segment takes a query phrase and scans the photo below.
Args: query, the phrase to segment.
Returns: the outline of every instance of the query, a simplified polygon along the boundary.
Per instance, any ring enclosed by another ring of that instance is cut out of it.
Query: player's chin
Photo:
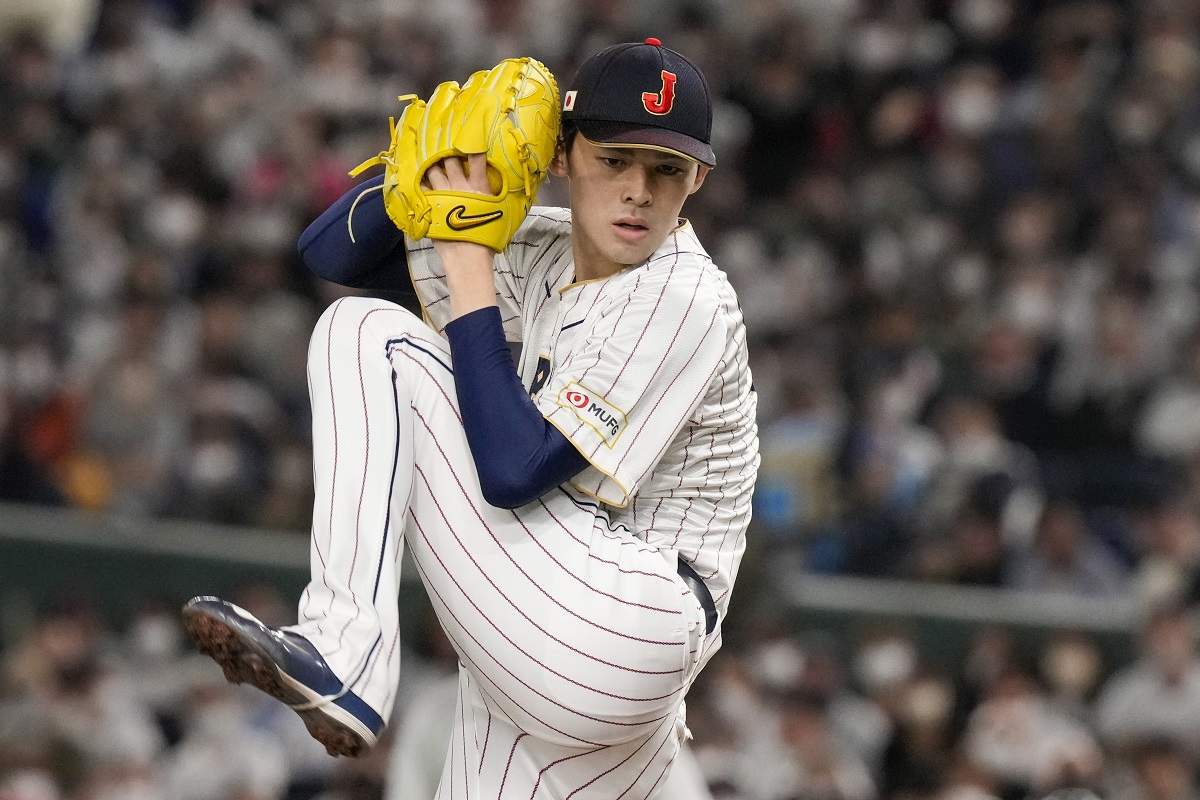
[[[639,265],[647,261],[651,253],[637,252],[639,253],[619,253],[613,254],[612,261],[626,268]]]
[[[613,262],[626,266],[634,266],[647,260],[658,248],[661,241],[656,240],[652,242],[633,243],[617,241],[611,243],[609,256]]]

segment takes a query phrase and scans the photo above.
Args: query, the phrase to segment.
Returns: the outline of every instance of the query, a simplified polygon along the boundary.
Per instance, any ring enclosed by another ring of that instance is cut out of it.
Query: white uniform
[[[409,269],[431,327],[395,304],[345,297],[327,309],[314,330],[308,361],[314,432],[313,578],[301,599],[299,631],[309,638],[349,687],[387,719],[398,677],[396,588],[402,547],[406,543],[460,663],[458,707],[438,798],[656,798],[685,732],[681,700],[696,674],[720,644],[720,627],[706,638],[703,609],[676,571],[677,554],[693,565],[707,585],[723,618],[742,553],[758,459],[755,407],[741,315],[734,291],[683,222],[645,264],[605,279],[573,283],[569,210],[535,208],[496,263],[497,295],[507,338],[523,342],[519,375],[541,411],[592,463],[571,482],[516,510],[493,508],[483,500],[458,410],[448,345],[439,334],[450,316],[447,284],[429,240],[408,242]]]

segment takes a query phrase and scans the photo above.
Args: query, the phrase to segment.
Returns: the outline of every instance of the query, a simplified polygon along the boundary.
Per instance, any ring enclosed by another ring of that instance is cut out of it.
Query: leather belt
[[[693,567],[680,557],[677,562],[677,572],[692,591],[696,595],[705,614],[706,630],[706,635],[710,635],[714,630],[718,616],[712,596],[703,581]]]

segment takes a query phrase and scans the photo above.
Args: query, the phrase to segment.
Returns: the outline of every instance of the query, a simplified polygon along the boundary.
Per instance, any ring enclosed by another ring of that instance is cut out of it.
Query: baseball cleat
[[[324,746],[330,755],[361,756],[375,744],[384,724],[382,718],[360,698],[345,687],[313,645],[300,634],[268,627],[243,608],[215,597],[199,596],[187,601],[182,610],[184,627],[201,652],[215,660],[221,666],[227,680],[236,684],[247,683],[288,705],[299,714],[311,735]]]

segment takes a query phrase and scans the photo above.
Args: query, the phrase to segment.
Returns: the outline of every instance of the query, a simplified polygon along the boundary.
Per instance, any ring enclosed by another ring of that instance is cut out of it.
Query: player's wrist
[[[481,308],[496,305],[495,286],[493,274],[494,253],[486,246],[465,242],[452,242],[435,240],[434,244],[445,268],[450,299],[452,320]]]

